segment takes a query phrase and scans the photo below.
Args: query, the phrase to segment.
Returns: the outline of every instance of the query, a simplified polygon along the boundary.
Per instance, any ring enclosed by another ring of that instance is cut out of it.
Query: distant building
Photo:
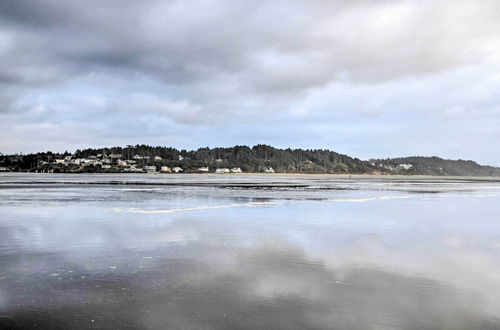
[[[270,167],[265,168],[264,171],[266,173],[275,173],[274,169],[273,168],[269,166]]]
[[[144,170],[140,168],[132,167],[127,167],[129,168],[124,168],[123,171],[125,172],[142,173],[144,172]]]
[[[231,170],[232,173],[242,173],[242,172],[241,168],[237,167],[233,168]]]
[[[161,166],[160,168],[160,172],[165,173],[169,173],[173,171],[169,168],[171,167],[165,166]]]
[[[185,158],[181,155],[178,155],[178,160],[181,161]]]
[[[207,167],[201,167],[196,170],[199,172],[209,172],[209,168]]]
[[[122,154],[111,154],[110,153],[109,158],[114,159],[118,159],[122,158]]]
[[[145,171],[148,173],[152,173],[156,172],[156,166],[144,166],[143,169]]]
[[[217,168],[215,172],[215,173],[220,174],[230,173],[230,170],[227,168]]]
[[[111,167],[111,165],[105,164],[100,167],[103,169],[110,169]]]
[[[399,164],[398,167],[400,169],[409,170],[414,167],[412,166],[414,165],[408,164]]]
[[[65,162],[65,160],[63,159],[56,159],[54,160],[55,164],[64,164]]]
[[[173,170],[172,171],[176,173],[183,172],[183,169],[179,167],[175,167],[171,169]]]
[[[7,172],[10,170],[6,167],[0,167],[0,172]]]
[[[162,159],[163,158],[159,156],[155,156],[154,159],[156,161],[161,161]]]

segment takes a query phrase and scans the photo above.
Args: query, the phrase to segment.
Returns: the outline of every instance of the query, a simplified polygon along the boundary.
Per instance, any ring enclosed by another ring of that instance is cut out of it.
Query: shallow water
[[[0,176],[0,328],[103,329],[500,329],[500,183],[495,181],[456,179],[387,178],[371,177],[350,179],[330,176],[148,175],[63,175],[5,173]]]

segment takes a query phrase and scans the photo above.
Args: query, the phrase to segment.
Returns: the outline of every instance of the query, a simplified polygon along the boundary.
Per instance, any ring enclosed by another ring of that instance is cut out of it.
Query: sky
[[[78,148],[146,144],[191,149],[202,147],[266,144],[287,148],[325,148],[363,159],[419,155],[471,160],[500,167],[500,0],[249,0],[241,1],[219,0],[2,0],[0,4],[0,153],[74,150]]]

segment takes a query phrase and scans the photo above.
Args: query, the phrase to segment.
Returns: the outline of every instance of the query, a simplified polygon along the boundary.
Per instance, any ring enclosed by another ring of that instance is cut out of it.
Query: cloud
[[[13,125],[50,121],[54,124],[73,123],[85,131],[102,129],[116,141],[131,142],[124,137],[134,135],[115,122],[118,117],[122,121],[134,114],[133,124],[141,133],[148,132],[149,138],[142,142],[162,141],[162,132],[182,131],[188,127],[204,134],[215,128],[222,134],[210,143],[240,140],[236,135],[227,135],[233,130],[249,137],[242,143],[251,144],[265,136],[251,135],[258,125],[271,127],[279,121],[289,123],[287,128],[276,132],[276,139],[264,142],[272,144],[281,140],[280,135],[301,131],[295,126],[314,127],[320,123],[355,127],[364,120],[383,131],[388,127],[423,129],[413,124],[416,108],[424,109],[420,113],[430,121],[437,112],[450,115],[458,113],[449,109],[474,109],[474,113],[488,112],[486,103],[494,104],[498,98],[498,68],[495,64],[500,58],[499,21],[496,16],[500,9],[498,1],[419,1],[398,0],[376,1],[365,0],[353,1],[253,0],[240,3],[219,0],[165,1],[129,1],[126,5],[116,0],[82,2],[76,1],[2,1],[0,8],[0,113],[6,129],[14,134]],[[445,89],[449,82],[463,85],[467,99],[481,94],[483,100],[462,104],[463,95],[440,95],[448,104],[439,109],[426,101],[432,98],[434,90]],[[468,72],[475,78],[482,73],[494,88],[472,86],[467,76],[457,76],[455,72]],[[395,107],[407,120],[378,122],[379,118]],[[28,116],[29,108],[44,107],[46,118]],[[353,144],[345,146],[347,152],[365,157],[365,153]],[[500,164],[500,160],[487,155],[479,155],[480,160]],[[193,135],[187,146],[198,146],[200,137]],[[8,138],[1,145],[3,150],[14,151]],[[381,148],[388,153],[396,147],[388,142]],[[454,132],[443,130],[440,135],[452,137]],[[404,107],[399,99],[404,96],[409,100]],[[332,141],[326,142],[330,148],[339,147]],[[186,142],[185,135],[173,139]],[[425,87],[425,96],[420,85],[433,84]],[[314,141],[306,141],[309,146],[316,146]],[[435,77],[449,77],[450,82]],[[498,113],[490,110],[496,121]],[[292,121],[299,112],[300,120]],[[346,139],[356,139],[351,133]],[[339,120],[350,116],[351,121]]]

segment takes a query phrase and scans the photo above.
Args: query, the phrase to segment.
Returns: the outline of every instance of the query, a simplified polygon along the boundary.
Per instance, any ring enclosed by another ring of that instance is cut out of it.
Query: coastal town
[[[101,153],[82,158],[74,155],[56,156],[52,159],[44,160],[38,160],[26,172],[43,173],[83,173],[96,172],[119,173],[149,173],[153,174],[162,173],[214,173],[218,174],[243,173],[241,167],[204,166],[192,168],[191,166],[170,166],[164,165],[165,161],[161,156],[144,156],[136,154],[129,158],[121,154],[114,153],[108,154]],[[16,171],[16,168],[12,166],[0,166],[0,172],[5,172]],[[176,159],[179,163],[192,160],[179,154]],[[264,168],[262,172],[267,173],[275,173],[274,169],[270,166]],[[225,162],[221,159],[215,159],[216,165]],[[16,157],[16,155],[10,157]]]
[[[114,147],[78,149],[72,153],[68,152],[59,153],[50,151],[25,154],[0,154],[0,172],[63,173],[147,173],[151,174],[170,173],[212,173],[219,174],[264,173],[349,174],[402,175],[473,176],[500,176],[500,168],[481,165],[471,160],[449,160],[436,157],[405,157],[401,158],[361,160],[329,150],[321,149],[281,149],[266,145],[222,147],[213,148],[205,147],[194,150],[181,150],[171,147],[140,145],[128,145],[124,147]]]

